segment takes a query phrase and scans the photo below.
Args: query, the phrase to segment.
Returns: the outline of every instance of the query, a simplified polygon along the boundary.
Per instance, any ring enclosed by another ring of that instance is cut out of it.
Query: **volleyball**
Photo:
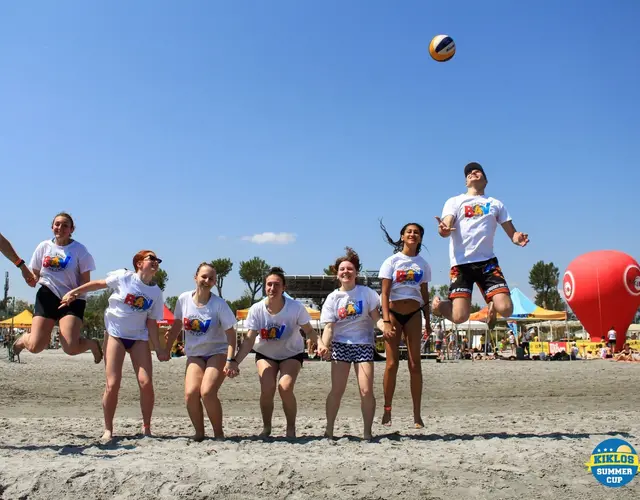
[[[455,54],[456,49],[453,39],[447,35],[436,35],[431,41],[429,45],[429,51],[432,58],[439,62],[445,62],[450,60]]]

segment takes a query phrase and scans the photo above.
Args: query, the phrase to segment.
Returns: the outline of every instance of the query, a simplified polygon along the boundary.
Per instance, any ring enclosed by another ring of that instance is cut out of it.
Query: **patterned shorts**
[[[370,344],[350,344],[335,342],[333,342],[331,356],[332,361],[339,361],[351,363],[372,362],[374,361],[374,346]]]

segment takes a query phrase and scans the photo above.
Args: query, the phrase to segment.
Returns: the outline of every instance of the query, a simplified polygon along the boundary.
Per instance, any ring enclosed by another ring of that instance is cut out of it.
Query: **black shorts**
[[[474,283],[477,284],[484,298],[488,303],[494,295],[502,293],[510,293],[507,283],[498,262],[495,257],[486,261],[458,265],[451,268],[450,273],[450,286],[449,299],[462,298],[471,298]]]
[[[83,320],[86,304],[86,300],[75,300],[69,305],[59,309],[61,301],[50,289],[45,286],[41,286],[36,295],[36,299],[34,309],[34,316],[40,316],[48,319],[52,319],[56,321],[68,315],[71,315]]]
[[[268,357],[256,351],[255,354],[255,362],[262,359],[273,362],[279,364],[284,361],[292,359],[299,361],[301,365],[303,365],[304,357],[304,353],[302,352],[293,356],[283,359],[279,360]]]

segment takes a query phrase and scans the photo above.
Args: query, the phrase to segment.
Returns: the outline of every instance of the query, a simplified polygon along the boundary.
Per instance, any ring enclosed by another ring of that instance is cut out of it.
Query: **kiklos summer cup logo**
[[[604,441],[597,445],[591,454],[589,462],[585,464],[596,479],[602,484],[608,487],[620,487],[629,483],[634,478],[638,471],[638,455],[635,450],[628,442],[615,438],[611,438]]]

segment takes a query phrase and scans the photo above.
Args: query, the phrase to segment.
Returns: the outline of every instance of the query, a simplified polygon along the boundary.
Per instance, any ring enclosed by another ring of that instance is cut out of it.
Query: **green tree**
[[[470,307],[470,312],[473,313],[480,311],[483,308],[479,305],[474,303]]]
[[[449,285],[440,285],[437,290],[437,293],[440,298],[444,300],[448,299],[449,295],[449,289],[450,289]]]
[[[254,257],[248,261],[240,261],[240,267],[239,274],[242,280],[248,286],[248,294],[251,299],[251,305],[255,302],[256,295],[263,289],[264,281],[267,275],[270,266],[262,259],[258,257]]]
[[[155,283],[159,286],[159,288],[163,291],[165,290],[166,284],[169,280],[167,272],[162,269],[159,268],[155,275],[153,279]]]
[[[252,304],[252,297],[250,296],[248,291],[245,291],[243,295],[240,298],[233,301],[227,301],[227,303],[235,315],[238,310],[245,309],[249,308]]]
[[[34,311],[34,305],[26,301],[21,299],[17,299],[9,296],[6,300],[0,303],[0,319],[4,320],[5,319],[10,318],[26,310],[30,311],[32,314]]]
[[[104,313],[108,306],[108,300],[111,294],[110,290],[105,290],[98,293],[93,293],[88,295],[85,310],[83,324],[83,329],[92,337],[100,337],[103,333],[105,328],[104,323]]]
[[[169,296],[165,301],[166,306],[173,312],[175,312],[175,308],[178,298],[178,296]]]
[[[221,259],[216,259],[210,262],[212,266],[216,271],[216,286],[218,294],[221,298],[223,297],[222,292],[224,278],[231,272],[233,267],[233,263],[231,259],[227,258],[219,258]]]
[[[546,263],[543,261],[539,261],[533,265],[530,271],[529,278],[529,283],[536,292],[535,303],[539,306],[550,310],[564,309],[560,296],[557,289],[559,278],[559,270],[552,262]]]

